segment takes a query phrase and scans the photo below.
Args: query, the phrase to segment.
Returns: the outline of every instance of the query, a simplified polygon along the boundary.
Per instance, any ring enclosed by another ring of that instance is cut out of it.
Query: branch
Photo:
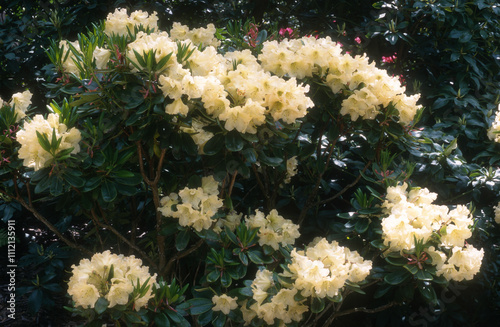
[[[334,318],[350,314],[359,312],[368,313],[376,313],[382,311],[399,304],[398,302],[390,302],[387,304],[383,305],[379,307],[370,309],[365,307],[360,307],[347,310],[335,313],[333,316]]]
[[[93,254],[93,252],[82,246],[75,243],[71,241],[67,238],[49,221],[42,215],[32,206],[28,204],[25,200],[18,195],[18,197],[14,199],[19,202],[23,207],[32,213],[34,217],[44,224],[47,227],[60,239],[67,245],[82,252],[86,254]]]
[[[319,201],[313,204],[311,207],[315,207],[313,206],[324,204],[329,202],[335,199],[344,193],[349,189],[356,185],[358,183],[362,176],[362,174],[360,173],[355,180],[351,183],[347,185],[340,191],[333,196],[327,199]],[[362,171],[363,174],[371,164],[371,161],[369,161],[365,166]]]
[[[161,276],[165,276],[169,273],[172,268],[174,263],[178,260],[182,258],[187,256],[195,251],[204,243],[203,239],[201,239],[191,247],[188,249],[181,252],[177,252],[174,256],[171,257],[169,261],[166,265],[161,271]]]
[[[145,259],[154,269],[158,271],[158,267],[156,264],[147,254],[134,244],[117,230],[112,226],[105,223],[101,222],[95,213],[94,209],[92,208],[90,212],[91,212],[91,216],[94,222],[99,226],[105,229],[110,231],[114,234],[121,240],[126,243],[129,247],[133,249]]]
[[[157,244],[158,248],[159,258],[158,271],[163,270],[166,260],[165,245],[165,241],[166,237],[163,235],[161,235],[162,215],[158,210],[160,204],[158,184],[160,180],[162,168],[167,149],[165,148],[161,150],[161,152],[156,170],[156,173],[153,179],[148,178],[145,172],[144,167],[143,158],[142,147],[139,141],[136,143],[138,151],[139,165],[141,174],[145,182],[151,189],[153,196],[153,201],[155,209],[156,215],[156,224]],[[152,167],[150,163],[150,169]]]

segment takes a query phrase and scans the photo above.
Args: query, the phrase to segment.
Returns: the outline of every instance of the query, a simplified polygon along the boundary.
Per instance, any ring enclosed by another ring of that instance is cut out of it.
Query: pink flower
[[[387,63],[394,63],[397,58],[396,53],[394,55],[390,56],[382,56],[382,62]]]
[[[360,37],[357,37],[354,39],[355,41],[356,42],[359,44],[361,43],[361,41]]]

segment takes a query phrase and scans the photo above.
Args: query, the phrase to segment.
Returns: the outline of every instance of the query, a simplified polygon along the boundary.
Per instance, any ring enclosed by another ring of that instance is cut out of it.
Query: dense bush
[[[69,286],[76,304],[92,304],[92,309],[73,309],[90,320],[154,321],[158,324],[193,322],[221,325],[228,319],[236,323],[256,313],[255,325],[285,319],[280,310],[289,310],[288,320],[306,319],[302,312],[316,313],[310,324],[329,324],[332,318],[348,326],[350,314],[372,313],[379,325],[417,325],[439,323],[475,324],[491,320],[499,311],[497,226],[493,222],[499,192],[496,171],[498,145],[487,137],[498,103],[498,7],[486,2],[379,2],[374,4],[371,19],[362,15],[371,3],[335,2],[274,2],[267,8],[257,6],[258,2],[216,2],[200,7],[201,1],[177,1],[168,5],[145,3],[140,7],[158,11],[160,19],[117,36],[112,35],[114,23],[107,21],[105,34],[96,20],[105,17],[114,4],[64,6],[58,16],[69,28],[48,22],[39,39],[22,32],[32,23],[21,19],[27,27],[2,29],[25,37],[24,43],[37,51],[23,59],[15,53],[4,58],[21,82],[44,94],[40,81],[34,82],[19,61],[45,67],[51,115],[43,117],[28,111],[33,120],[23,119],[29,95],[17,94],[2,109],[2,164],[3,220],[34,214],[30,224],[51,232],[83,258],[106,250],[140,257],[144,265],[167,281],[146,289],[145,278],[124,288],[126,297],[79,301],[73,283]],[[31,308],[35,311],[62,287],[53,282],[61,278],[60,265],[77,264],[52,244],[48,251],[38,251],[36,287],[29,287]],[[321,247],[346,258],[358,272],[327,277],[338,283],[325,297],[318,286],[308,286],[302,265],[320,265],[313,257]],[[354,55],[365,52],[409,86],[407,96],[397,80],[367,64],[368,60]],[[86,10],[100,8],[93,27],[83,19],[70,22]],[[342,48],[321,38],[295,39],[302,33],[332,36],[343,43]],[[149,298],[149,310],[130,311],[131,299]],[[197,27],[216,22],[218,39],[210,38],[215,29],[188,30],[175,20]],[[468,242],[485,251],[480,275],[465,284],[475,273],[482,254],[462,242],[472,236]],[[169,31],[170,38],[140,34],[150,28]],[[420,91],[425,109],[416,114],[414,91]],[[398,227],[393,220],[409,209],[407,223]],[[46,47],[52,65],[35,55]],[[373,267],[367,279],[354,277],[368,266]],[[209,45],[213,44],[232,66],[222,62]],[[174,40],[194,39],[199,49]],[[289,306],[271,309],[277,297]],[[459,253],[473,261],[460,267]],[[114,273],[105,270],[99,278],[112,280]],[[265,93],[261,84],[268,80],[274,86]],[[220,68],[227,73],[225,78],[213,79]],[[302,95],[307,90],[294,80],[306,83],[310,101]],[[117,260],[112,256],[102,254],[101,262]],[[321,58],[337,58],[337,67]],[[422,188],[406,189],[403,182],[430,189]],[[254,16],[249,22],[230,19]],[[44,103],[35,93],[32,102]],[[32,246],[29,257],[37,257]],[[271,296],[257,300],[256,294]],[[28,15],[28,8],[16,17]],[[7,100],[14,92],[1,96]]]

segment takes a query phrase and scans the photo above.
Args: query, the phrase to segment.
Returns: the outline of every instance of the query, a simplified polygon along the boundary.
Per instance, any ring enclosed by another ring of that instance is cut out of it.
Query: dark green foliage
[[[223,46],[228,50],[245,47],[245,38],[256,23],[259,27],[255,40],[258,46],[266,39],[279,38],[279,28],[291,27],[301,34],[329,35],[353,53],[366,53],[383,67],[404,78],[409,92],[420,92],[424,111],[420,122],[413,131],[402,131],[394,121],[382,127],[383,116],[365,126],[347,122],[333,112],[341,100],[324,96],[319,107],[310,111],[311,125],[304,124],[300,133],[313,135],[311,139],[281,139],[280,130],[271,124],[261,139],[221,130],[204,146],[204,166],[219,175],[240,175],[249,184],[258,184],[249,168],[258,161],[263,163],[261,176],[284,169],[283,154],[297,156],[304,168],[294,180],[294,188],[281,193],[277,187],[285,175],[270,182],[267,199],[258,199],[261,194],[236,183],[226,206],[278,208],[299,220],[305,220],[304,240],[318,233],[361,249],[382,251],[386,248],[377,237],[381,230],[374,217],[381,214],[377,204],[387,186],[410,177],[416,184],[438,193],[442,204],[472,204],[476,221],[473,244],[486,250],[481,275],[461,288],[445,283],[430,272],[408,264],[400,256],[386,257],[379,270],[372,271],[372,277],[381,283],[365,291],[375,299],[366,306],[377,307],[394,300],[400,304],[376,315],[376,326],[400,325],[404,317],[407,325],[484,325],[500,316],[499,244],[500,230],[492,219],[500,194],[500,146],[491,142],[486,135],[498,106],[500,97],[500,10],[497,3],[488,0],[400,1],[205,1],[201,0],[169,1],[30,1],[16,0],[0,8],[0,97],[7,101],[13,93],[28,88],[34,93],[34,105],[39,108],[46,107],[44,97],[75,96],[84,88],[87,92],[72,100],[72,109],[89,114],[83,123],[89,142],[77,159],[63,152],[58,159],[66,165],[60,170],[45,169],[31,175],[36,195],[62,195],[57,204],[42,197],[45,213],[58,212],[51,220],[62,233],[78,232],[93,252],[120,243],[116,235],[103,232],[98,219],[112,221],[118,233],[137,235],[138,245],[154,259],[156,255],[153,214],[150,200],[144,200],[149,191],[142,177],[127,168],[136,162],[134,141],[147,140],[145,156],[154,161],[160,148],[169,148],[165,166],[172,175],[183,176],[201,174],[202,164],[196,157],[196,148],[190,137],[177,132],[181,122],[173,128],[163,110],[164,100],[146,80],[163,68],[164,62],[153,62],[153,53],[133,54],[143,68],[141,76],[127,76],[127,86],[109,84],[101,92],[120,100],[116,103],[100,102],[100,94],[89,92],[98,86],[88,78],[81,86],[74,83],[57,90],[53,68],[44,51],[52,51],[60,39],[76,40],[76,34],[97,23],[118,6],[159,12],[160,28],[167,29],[173,21],[187,24],[192,28],[212,23],[225,28],[232,41]],[[256,231],[248,230],[242,224],[234,233],[226,229],[219,238],[210,235],[197,235],[167,222],[161,232],[168,250],[184,251],[199,236],[212,245],[207,258],[206,284],[219,291],[241,281],[249,266],[272,262],[272,256],[287,257],[287,249],[262,251],[252,248]],[[154,317],[156,325],[188,325],[186,315],[196,316],[201,325],[223,326],[226,316],[212,312],[208,294],[184,302],[185,288],[173,284],[161,286],[172,307],[156,300],[163,313]],[[62,268],[45,260],[35,267],[40,275],[29,289],[31,308],[36,312],[61,290],[55,279],[61,281]],[[338,147],[328,164],[320,150],[322,135]],[[6,220],[22,209],[17,203],[1,200],[0,211]],[[187,181],[161,177],[165,195]],[[2,134],[2,156],[9,158],[13,151],[12,138]],[[69,103],[60,106],[53,102],[70,127],[72,119]],[[8,129],[14,120],[13,113],[2,109],[2,127]],[[110,213],[108,217],[92,216],[90,210],[95,204]],[[323,300],[311,302],[311,311],[320,312],[325,305]],[[39,141],[49,148],[59,140],[40,136]],[[178,269],[185,274],[199,265],[196,261]],[[381,134],[387,135],[386,153],[379,148]],[[321,201],[337,194],[339,199],[334,206]],[[248,297],[250,287],[238,284],[237,291]],[[7,174],[18,162],[0,168],[0,175]],[[343,186],[357,182],[361,187],[343,192]],[[456,297],[449,302],[442,296],[451,290]],[[291,142],[299,144],[294,153],[288,153]],[[100,106],[113,114],[97,115]],[[114,127],[125,122],[127,133]],[[74,188],[81,190],[79,195],[64,192]],[[350,141],[342,141],[342,135],[354,134]],[[323,173],[318,184],[313,171]],[[82,171],[74,170],[77,160],[82,164]],[[322,90],[311,81],[314,94]],[[123,318],[132,325],[137,316]],[[148,96],[140,96],[139,89],[150,92]],[[141,318],[147,320],[147,313],[140,312]],[[360,183],[355,177],[360,174],[364,177]],[[26,256],[36,257],[32,249]],[[431,311],[442,306],[447,310]],[[307,214],[298,218],[300,210]]]

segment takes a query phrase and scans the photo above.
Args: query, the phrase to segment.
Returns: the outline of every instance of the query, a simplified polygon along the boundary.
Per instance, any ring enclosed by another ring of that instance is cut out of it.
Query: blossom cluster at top
[[[129,16],[126,9],[119,9],[117,8],[114,12],[107,15],[106,21],[105,28],[104,32],[109,36],[115,35],[124,36],[134,32],[134,27],[142,25],[145,29],[154,30],[158,30],[158,20],[157,13],[149,14],[141,10],[134,11]]]
[[[439,242],[434,246],[430,246],[424,250],[432,259],[432,264],[436,266],[438,276],[442,275],[448,280],[455,280],[460,281],[464,279],[470,280],[479,271],[484,251],[475,249],[470,243],[465,246],[465,240],[473,236],[470,227],[473,223],[470,211],[464,205],[459,205],[451,211],[447,206],[432,204],[438,195],[424,188],[416,188],[407,190],[408,186],[405,182],[402,186],[388,187],[386,199],[382,206],[388,216],[382,219],[382,225],[384,244],[389,247],[389,251],[396,251],[411,250],[415,248],[415,240],[427,243],[432,237],[439,236]]]
[[[404,88],[397,77],[392,77],[384,70],[376,68],[374,62],[370,63],[366,56],[352,56],[348,54],[343,54],[340,45],[332,41],[329,37],[323,38],[304,37],[299,39],[266,42],[258,58],[261,62],[263,68],[280,76],[286,75],[301,79],[307,77],[319,76],[334,93],[344,91],[351,94],[342,103],[341,114],[350,115],[352,120],[356,120],[360,117],[364,119],[374,119],[380,112],[380,107],[388,107],[391,102],[399,113],[399,122],[405,125],[410,123],[421,106],[416,104],[420,95],[407,96]]]
[[[105,32],[108,36],[132,34],[135,26],[142,26],[146,31],[138,31],[128,44],[126,53],[131,71],[141,71],[141,61],[135,56],[153,52],[157,63],[169,55],[168,61],[156,71],[158,86],[167,100],[165,111],[172,115],[186,115],[196,109],[203,111],[203,115],[219,122],[228,131],[236,130],[241,133],[256,134],[259,127],[271,119],[291,124],[304,117],[314,104],[308,96],[309,86],[300,84],[299,80],[317,75],[334,93],[343,92],[348,95],[342,103],[341,114],[350,116],[352,120],[362,119],[374,119],[383,109],[391,104],[397,109],[400,124],[410,124],[420,106],[416,104],[419,95],[407,96],[404,88],[397,78],[388,76],[387,71],[379,69],[364,56],[353,56],[342,53],[340,46],[329,38],[304,37],[300,39],[264,42],[261,54],[256,57],[248,50],[219,53],[217,48],[221,43],[215,36],[216,30],[212,23],[205,28],[191,29],[176,22],[169,32],[158,30],[156,12],[150,15],[138,10],[128,15],[126,9],[118,9],[109,14],[105,23]],[[106,49],[106,42],[103,48],[95,47],[93,55],[96,69],[104,69],[113,49]],[[65,71],[78,74],[78,67],[74,64],[83,58],[71,53],[63,64]],[[61,47],[68,49],[68,41],[61,41]],[[75,51],[80,51],[77,42],[72,42]]]
[[[41,115],[34,116],[32,120],[24,122],[23,128],[16,133],[17,140],[21,145],[18,155],[20,159],[23,159],[23,165],[37,170],[41,169],[50,165],[55,155],[64,150],[72,148],[74,149],[70,152],[74,154],[80,151],[79,143],[81,139],[81,134],[79,130],[75,128],[68,128],[64,123],[60,123],[59,114],[55,113],[51,113],[45,118]],[[55,133],[55,139],[61,139],[55,153],[52,154],[42,147],[38,139],[37,132],[46,136],[50,141]]]
[[[104,252],[94,254],[91,259],[82,259],[78,265],[72,265],[72,275],[68,283],[68,292],[72,299],[75,303],[75,307],[80,306],[84,308],[93,308],[100,297],[105,298],[109,303],[108,307],[111,308],[117,305],[126,305],[133,302],[136,311],[147,305],[149,299],[153,297],[152,287],[156,282],[156,274],[150,275],[148,266],[143,266],[141,260],[132,256],[127,256],[113,254],[109,250]],[[132,297],[135,289],[143,286],[147,282],[149,288],[143,296],[137,294]]]

